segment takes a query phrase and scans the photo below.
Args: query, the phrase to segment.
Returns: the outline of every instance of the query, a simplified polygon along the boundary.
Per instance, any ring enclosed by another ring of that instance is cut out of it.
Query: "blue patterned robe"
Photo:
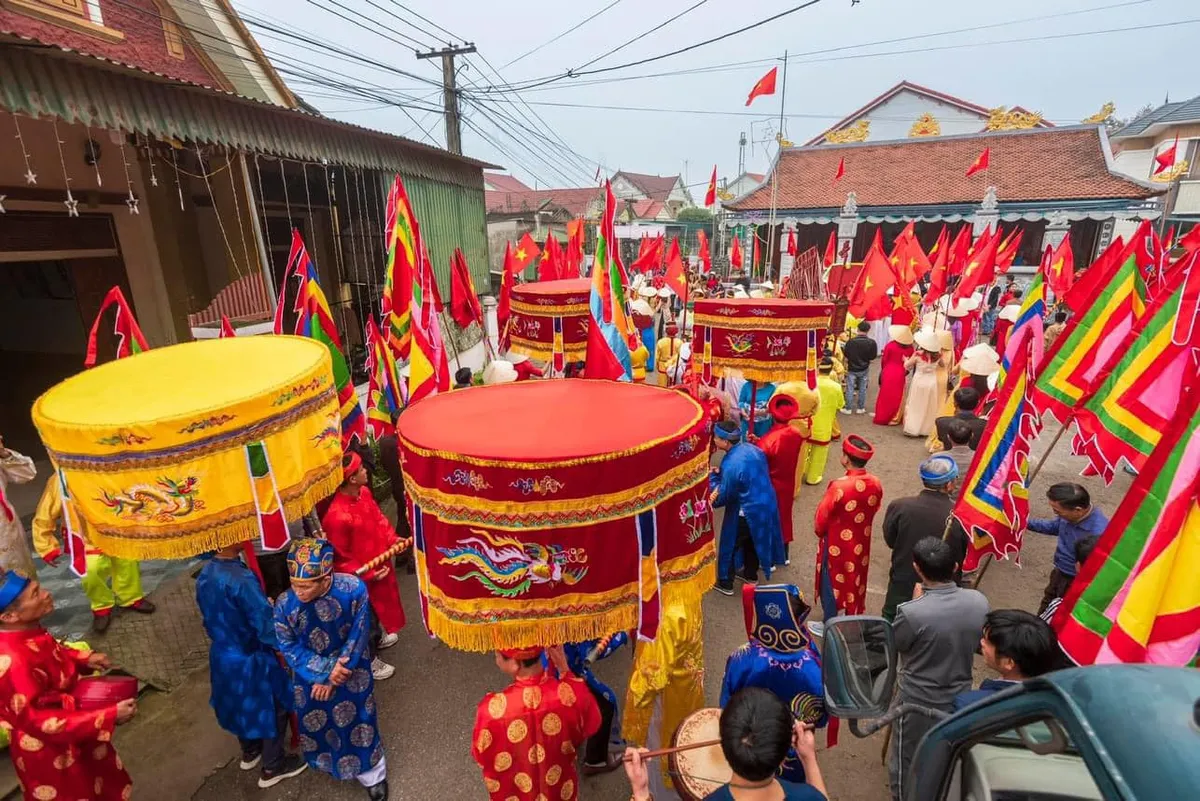
[[[793,706],[793,713],[799,712],[799,705],[819,705],[820,717],[816,725],[823,728],[829,720],[823,703],[822,669],[819,653],[811,643],[801,650],[789,653],[768,649],[754,638],[736,650],[728,658],[722,686],[720,706],[724,707],[734,693],[747,687],[759,687],[769,690],[786,703]],[[805,781],[803,768],[794,751],[790,751],[780,769],[780,777],[785,780],[799,783]]]
[[[240,738],[251,740],[271,738],[277,735],[275,705],[287,710],[291,708],[289,677],[277,658],[278,643],[273,622],[273,613],[257,578],[239,559],[212,558],[205,565],[196,579],[196,598],[211,645],[209,658],[212,681],[210,702],[222,728]]]
[[[303,754],[309,765],[340,779],[351,779],[371,769],[383,758],[384,752],[378,732],[368,642],[370,635],[370,607],[365,583],[352,575],[335,573],[331,588],[327,594],[307,604],[302,603],[290,589],[276,600],[275,625],[280,647],[293,671],[294,704],[300,723],[300,742]],[[351,677],[324,702],[313,699],[311,693],[313,685],[325,684],[338,659],[344,656],[350,658],[346,665],[352,672]]]
[[[571,643],[564,645],[564,650],[570,670],[585,681],[589,688],[612,704],[614,711],[610,736],[618,740],[621,729],[620,705],[617,697],[612,689],[599,680],[586,661],[586,657],[599,642],[599,639],[578,643]],[[628,633],[620,632],[612,636],[608,644],[596,656],[597,661],[606,658],[629,641]]]
[[[743,569],[743,557],[741,549],[735,548],[739,515],[744,515],[748,523],[761,568],[769,580],[773,568],[784,563],[784,552],[781,527],[775,491],[771,482],[765,454],[755,445],[741,441],[728,451],[721,463],[716,481],[718,496],[713,506],[725,508],[718,553],[718,580],[731,580],[733,571]]]

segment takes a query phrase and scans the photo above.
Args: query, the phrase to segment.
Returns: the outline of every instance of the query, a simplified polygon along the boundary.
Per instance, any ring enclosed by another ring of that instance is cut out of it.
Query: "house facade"
[[[1116,169],[1132,178],[1161,186],[1166,192],[1164,199],[1167,226],[1174,226],[1177,233],[1182,234],[1200,223],[1200,110],[1200,96],[1181,102],[1168,102],[1111,134]],[[1174,147],[1174,158],[1159,171],[1156,157],[1167,154]],[[1132,233],[1119,227],[1118,233]]]
[[[629,222],[641,220],[662,222],[675,219],[681,209],[695,206],[690,193],[681,176],[661,176],[619,171],[611,177],[612,190],[618,201],[625,201],[624,221]]]

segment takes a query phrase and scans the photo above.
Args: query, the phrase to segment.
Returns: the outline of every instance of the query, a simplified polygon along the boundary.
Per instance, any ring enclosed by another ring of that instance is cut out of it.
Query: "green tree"
[[[677,222],[711,223],[713,215],[711,211],[705,208],[699,207],[688,207],[680,210],[676,218]]]

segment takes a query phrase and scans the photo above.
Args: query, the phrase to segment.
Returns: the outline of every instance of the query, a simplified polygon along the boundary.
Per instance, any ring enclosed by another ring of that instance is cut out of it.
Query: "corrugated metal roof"
[[[400,137],[292,109],[288,109],[205,87],[161,78],[143,70],[90,56],[68,56],[57,48],[34,51],[17,47],[0,48],[0,107],[32,116],[53,115],[68,122],[229,147],[316,163],[328,162],[361,168],[391,171],[482,189],[482,169],[495,166]]]
[[[1157,125],[1200,121],[1200,95],[1187,101],[1164,104],[1143,117],[1125,126],[1109,137],[1115,139],[1120,139],[1138,136],[1146,132],[1152,127]]]

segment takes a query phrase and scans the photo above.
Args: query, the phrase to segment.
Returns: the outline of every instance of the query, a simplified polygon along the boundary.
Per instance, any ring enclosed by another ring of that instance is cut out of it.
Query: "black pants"
[[[589,685],[590,690],[600,709],[602,719],[599,729],[586,741],[585,746],[584,758],[585,764],[600,765],[607,763],[609,745],[611,740],[611,730],[615,713],[615,706]]]
[[[274,737],[252,740],[239,738],[243,759],[252,759],[260,753],[262,756],[262,771],[272,771],[279,768],[286,755],[285,743],[287,734],[288,722],[288,713],[277,703],[275,709],[275,716],[277,733]]]
[[[257,555],[258,564],[263,577],[267,597],[273,601],[290,587],[290,581],[287,564],[288,550],[283,550],[275,552]]]
[[[737,535],[735,542],[735,551],[740,549],[743,556],[743,577],[752,581],[757,581],[760,564],[752,536],[750,527],[745,517],[739,517]]]
[[[1050,574],[1048,583],[1045,589],[1038,611],[1039,616],[1045,611],[1052,599],[1065,597],[1075,576],[1068,576],[1057,568],[1053,568]]]

